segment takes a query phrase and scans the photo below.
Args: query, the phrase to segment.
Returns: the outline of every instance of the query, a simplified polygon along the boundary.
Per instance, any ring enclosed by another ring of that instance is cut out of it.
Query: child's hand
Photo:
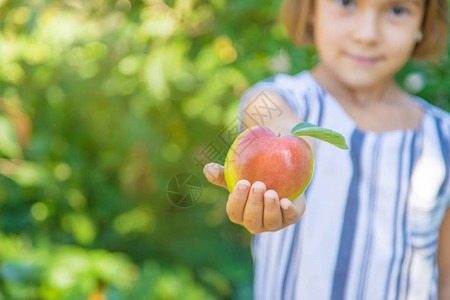
[[[230,220],[235,223],[244,226],[250,233],[255,234],[267,231],[277,231],[295,223],[300,219],[305,210],[305,201],[303,193],[293,202],[286,198],[279,200],[278,194],[273,190],[267,190],[264,183],[257,181],[250,187],[249,181],[245,180],[240,180],[237,184],[232,193],[229,194],[226,210]],[[224,167],[219,164],[213,163],[209,163],[204,168],[204,173],[207,179],[212,183],[228,190],[224,176]],[[239,188],[242,184],[243,190]]]

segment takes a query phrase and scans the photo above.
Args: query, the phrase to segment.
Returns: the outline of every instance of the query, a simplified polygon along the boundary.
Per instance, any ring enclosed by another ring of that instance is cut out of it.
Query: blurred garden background
[[[208,158],[223,163],[223,155],[203,156],[207,151],[225,154],[229,146],[222,140],[224,130],[234,125],[240,95],[258,81],[280,72],[294,74],[312,67],[317,60],[314,50],[297,48],[289,42],[285,31],[276,18],[281,0],[144,0],[140,1],[118,0],[0,0],[0,299],[252,299],[252,265],[249,232],[228,221],[225,210],[227,191],[208,184],[202,173],[202,166]],[[448,111],[450,107],[450,66],[448,56],[437,64],[409,63],[396,78],[407,89]],[[198,184],[197,201],[185,207],[171,203],[168,193],[170,181],[190,173]]]

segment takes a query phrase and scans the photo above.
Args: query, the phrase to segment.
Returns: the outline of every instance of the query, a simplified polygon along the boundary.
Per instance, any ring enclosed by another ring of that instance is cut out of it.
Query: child
[[[345,151],[323,142],[310,140],[315,156],[315,169],[313,178],[305,193],[293,202],[278,198],[276,191],[267,190],[263,182],[249,183],[244,177],[229,196],[225,209],[231,221],[245,227],[252,235],[252,254],[254,261],[254,299],[362,300],[432,299],[449,300],[450,294],[450,115],[419,98],[405,93],[392,79],[411,56],[417,59],[429,59],[445,51],[447,32],[447,0],[286,0],[283,7],[282,18],[293,41],[297,44],[313,41],[321,61],[311,70],[294,75],[278,74],[257,84],[244,93],[240,105],[242,128],[261,124],[286,136],[295,124],[306,121],[344,134],[351,150]],[[207,164],[204,173],[212,183],[226,188],[221,165]],[[268,103],[280,110],[279,117],[254,120],[252,111],[266,107]]]

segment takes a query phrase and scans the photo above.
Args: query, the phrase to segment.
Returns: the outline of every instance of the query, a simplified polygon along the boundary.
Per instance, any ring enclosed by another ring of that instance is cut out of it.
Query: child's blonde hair
[[[446,52],[447,42],[447,28],[448,24],[447,13],[447,0],[425,0],[425,11],[421,29],[423,34],[423,38],[416,46],[413,53],[413,58],[417,60],[428,61],[439,59]],[[284,0],[280,13],[280,21],[284,24],[291,39],[297,46],[312,44],[313,40],[313,28],[312,21],[314,0]]]

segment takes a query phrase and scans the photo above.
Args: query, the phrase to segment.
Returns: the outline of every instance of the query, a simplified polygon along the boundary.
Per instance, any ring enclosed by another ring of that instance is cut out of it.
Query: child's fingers
[[[218,186],[220,186],[228,190],[224,175],[224,168],[222,165],[215,163],[209,163],[204,166],[203,171],[204,174],[208,181]]]
[[[299,197],[293,202],[286,198],[281,199],[280,202],[281,209],[283,217],[283,226],[285,227],[293,224],[299,221],[299,220],[303,214],[305,207],[304,198]]]
[[[282,224],[282,214],[280,208],[279,198],[277,193],[273,190],[267,190],[264,195],[264,209],[263,228],[269,230],[273,230],[279,228]]]
[[[265,184],[257,180],[252,186],[245,206],[243,219],[244,225],[252,234],[258,233],[262,227],[263,212],[264,202],[264,193],[266,189]]]
[[[226,210],[230,220],[235,223],[241,224],[243,220],[243,214],[247,199],[250,187],[250,183],[246,180],[241,180],[237,182],[237,183],[232,193],[229,194],[228,200],[226,206]]]

